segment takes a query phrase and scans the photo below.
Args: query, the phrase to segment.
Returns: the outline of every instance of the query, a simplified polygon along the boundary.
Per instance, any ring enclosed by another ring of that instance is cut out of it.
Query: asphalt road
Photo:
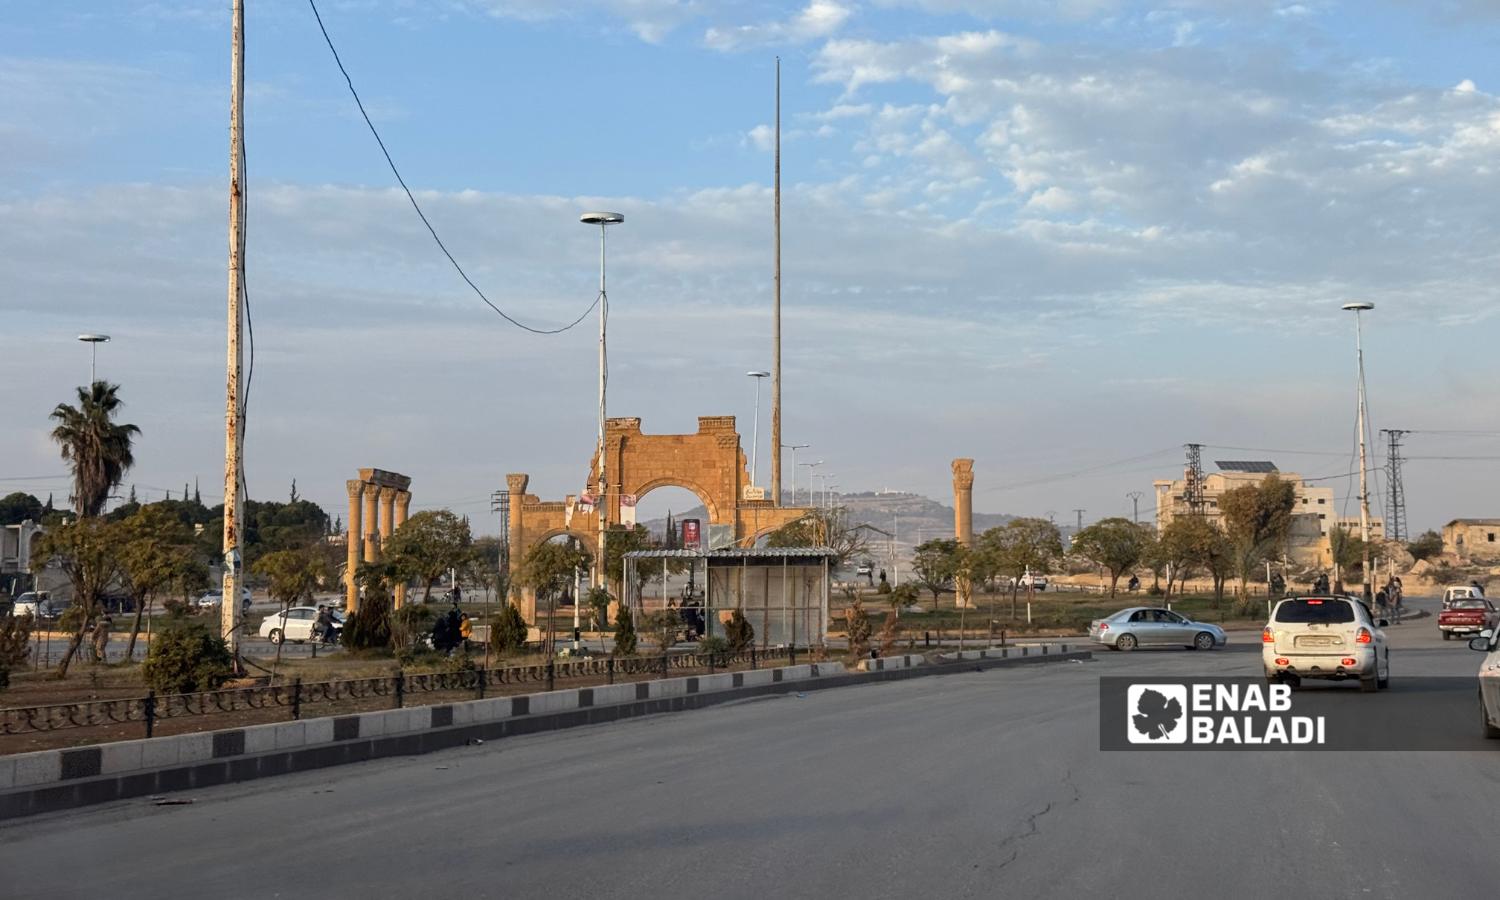
[[[1500,746],[1477,739],[1472,703],[1452,728],[1466,749],[1443,752],[1099,752],[1096,679],[1102,674],[1258,674],[1258,644],[1238,643],[1216,652],[1100,652],[1097,661],[971,673],[793,695],[197,792],[191,805],[158,808],[139,800],[0,827],[0,862],[7,897],[370,897],[449,896],[507,897],[1066,897],[1494,897],[1494,832],[1500,817]],[[1368,696],[1347,685],[1316,689],[1322,702],[1357,704],[1382,717],[1404,704],[1432,702],[1412,675],[1473,675],[1481,657],[1458,643],[1443,643],[1431,617],[1393,628],[1393,687]]]

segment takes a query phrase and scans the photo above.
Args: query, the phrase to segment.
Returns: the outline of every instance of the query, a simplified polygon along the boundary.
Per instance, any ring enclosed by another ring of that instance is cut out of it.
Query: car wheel
[[[1443,631],[1443,640],[1446,641],[1451,640],[1452,634],[1447,631]]]
[[[269,632],[268,637],[269,641],[274,645],[280,645],[283,641],[283,632],[279,629],[273,629]]]
[[[1368,693],[1376,692],[1379,689],[1378,678],[1373,675],[1367,678],[1361,677],[1359,683],[1361,692]]]
[[[1122,634],[1116,640],[1115,646],[1117,650],[1126,651],[1134,650],[1138,646],[1138,641],[1133,635],[1127,634]]]
[[[1481,691],[1479,706],[1481,722],[1481,730],[1484,737],[1488,739],[1500,739],[1500,726],[1491,723],[1486,709],[1482,692]]]
[[[1193,647],[1198,650],[1210,650],[1214,648],[1216,644],[1216,640],[1212,634],[1207,632],[1202,632],[1195,636]]]

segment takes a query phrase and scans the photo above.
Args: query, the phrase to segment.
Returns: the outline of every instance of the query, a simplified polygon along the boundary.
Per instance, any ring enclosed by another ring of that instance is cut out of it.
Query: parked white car
[[[264,619],[259,630],[259,635],[274,644],[279,644],[285,641],[301,643],[312,639],[312,627],[317,617],[317,607],[299,606],[271,614]],[[344,619],[342,615],[336,611],[332,611],[335,634],[341,631]]]
[[[1495,629],[1487,629],[1469,640],[1469,648],[1486,653],[1478,673],[1481,733],[1487,738],[1500,740],[1500,640]]]
[[[195,601],[195,605],[201,608],[219,607],[222,599],[222,592],[209,592],[202,595]],[[242,588],[242,610],[248,614],[251,606],[251,591],[247,588]]]
[[[1279,601],[1262,633],[1263,666],[1266,679],[1296,685],[1303,679],[1358,679],[1362,691],[1371,692],[1389,687],[1389,651],[1384,630],[1385,620],[1375,620],[1363,603],[1353,598],[1337,596],[1298,596]]]
[[[67,601],[53,600],[49,592],[26,592],[17,597],[12,610],[12,614],[17,617],[29,615],[38,620],[57,618],[71,604]]]

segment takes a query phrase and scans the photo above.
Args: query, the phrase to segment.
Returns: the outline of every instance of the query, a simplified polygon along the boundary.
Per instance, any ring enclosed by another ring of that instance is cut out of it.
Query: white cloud
[[[751,46],[782,43],[798,43],[827,37],[837,32],[853,14],[852,6],[832,0],[810,0],[807,6],[786,20],[750,25],[710,27],[704,34],[704,44],[716,50],[733,50]]]

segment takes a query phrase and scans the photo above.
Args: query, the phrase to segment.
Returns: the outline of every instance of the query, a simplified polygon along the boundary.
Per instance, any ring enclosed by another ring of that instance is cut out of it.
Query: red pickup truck
[[[1490,600],[1481,598],[1454,599],[1449,606],[1439,614],[1438,625],[1445,641],[1459,634],[1476,634],[1485,629],[1493,629],[1500,625],[1500,611]]]

